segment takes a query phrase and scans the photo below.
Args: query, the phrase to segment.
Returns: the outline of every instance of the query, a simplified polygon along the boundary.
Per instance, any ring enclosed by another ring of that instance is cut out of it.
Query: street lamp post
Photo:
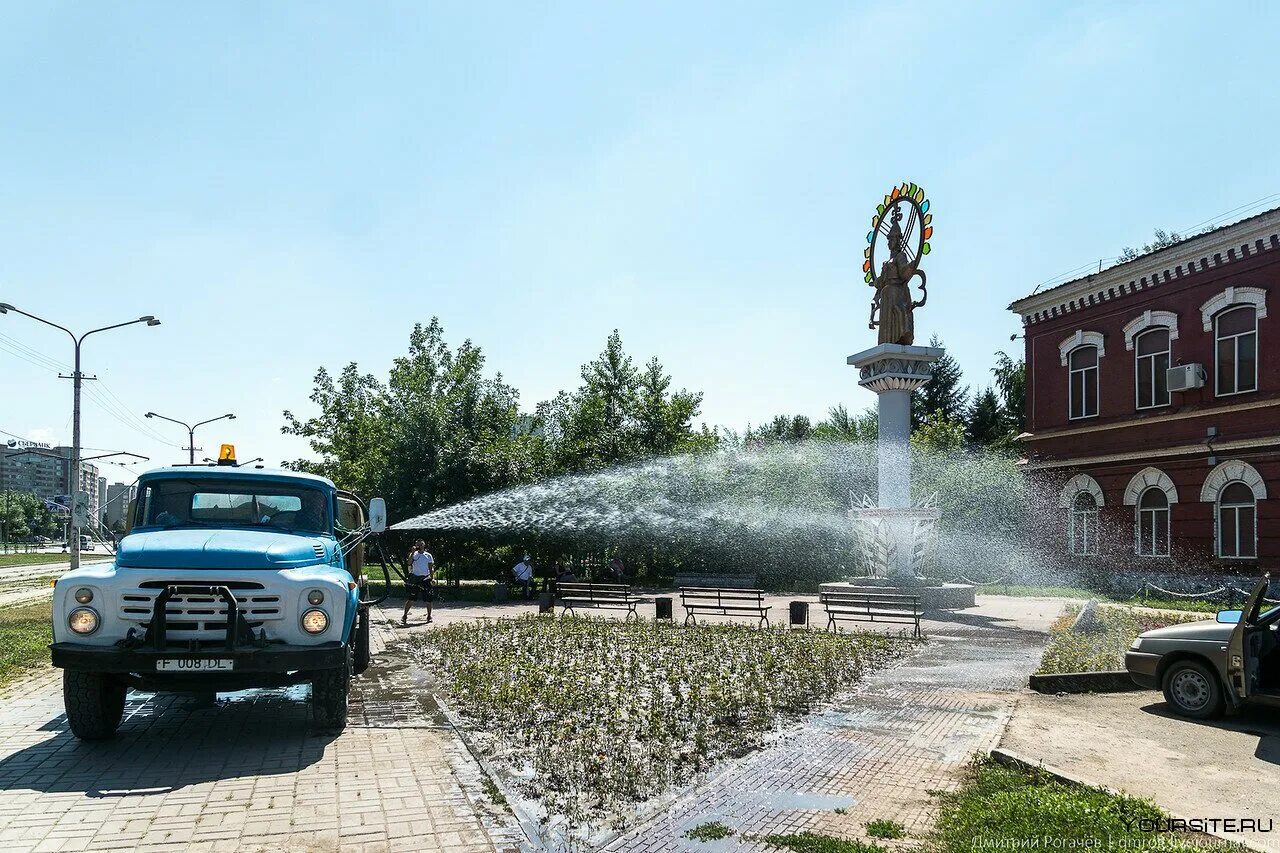
[[[83,376],[81,370],[81,349],[83,341],[90,335],[139,323],[144,323],[149,326],[159,325],[160,321],[150,314],[137,319],[90,330],[77,337],[71,330],[45,319],[21,310],[7,303],[0,303],[0,315],[12,311],[67,333],[74,343],[73,389],[73,423],[72,456],[70,463],[69,488],[74,508],[80,478],[81,410],[81,392]],[[70,567],[72,571],[78,569],[80,562],[79,526],[75,522],[75,514],[73,510],[69,532]]]
[[[189,442],[188,446],[189,454],[189,464],[194,464],[194,455],[196,448],[194,442],[194,435],[195,429],[203,425],[226,419],[234,420],[236,416],[230,413],[212,418],[190,425],[182,421],[152,412],[146,412],[145,418],[156,418],[177,424],[187,429],[189,434]]]

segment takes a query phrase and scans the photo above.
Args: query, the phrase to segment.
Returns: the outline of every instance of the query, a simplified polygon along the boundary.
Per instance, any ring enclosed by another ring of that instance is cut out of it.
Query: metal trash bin
[[[789,605],[789,619],[791,627],[807,627],[808,623],[808,618],[809,602],[803,601],[791,601]]]
[[[673,599],[670,597],[655,597],[655,618],[659,620],[667,620],[669,621],[673,619]]]
[[[538,603],[538,614],[553,613],[554,609],[554,594],[550,592],[544,592],[539,594]]]
[[[504,583],[496,583],[493,588],[493,601],[496,603],[503,603],[507,601],[508,593],[508,586]]]

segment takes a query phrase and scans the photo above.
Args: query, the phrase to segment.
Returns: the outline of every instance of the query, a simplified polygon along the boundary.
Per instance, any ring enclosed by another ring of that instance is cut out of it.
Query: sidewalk
[[[80,743],[66,730],[58,671],[44,670],[0,694],[0,845],[6,852],[76,850],[217,851],[381,851],[433,849],[460,853],[516,849],[519,834],[485,797],[479,771],[455,734],[430,716],[430,707],[415,701],[407,667],[393,655],[381,654],[376,666],[355,682],[350,725],[339,738],[310,736],[307,686],[224,695],[216,708],[197,708],[189,697],[131,693],[120,735],[110,743]],[[374,646],[379,652],[386,638],[379,628]]]

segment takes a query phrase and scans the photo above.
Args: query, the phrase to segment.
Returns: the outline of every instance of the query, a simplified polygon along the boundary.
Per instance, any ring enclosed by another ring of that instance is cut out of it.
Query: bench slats
[[[637,599],[632,595],[630,586],[625,584],[599,584],[574,582],[560,584],[558,590],[561,604],[563,608],[562,615],[579,607],[600,609],[607,608],[624,609],[628,611],[628,617],[636,614]]]
[[[681,603],[686,611],[685,624],[696,623],[696,613],[707,613],[727,616],[733,613],[754,613],[762,625],[768,625],[768,612],[772,607],[764,605],[764,590],[753,589],[710,587],[680,587]]]
[[[823,592],[819,596],[819,603],[825,608],[828,618],[828,629],[834,629],[836,621],[859,621],[909,623],[915,626],[915,636],[920,637],[921,612],[919,606],[919,596],[907,594],[888,593]]]

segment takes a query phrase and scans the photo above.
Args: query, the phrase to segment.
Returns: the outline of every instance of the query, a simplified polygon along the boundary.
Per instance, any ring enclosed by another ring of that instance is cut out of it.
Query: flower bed
[[[422,635],[414,652],[436,677],[447,702],[462,715],[475,743],[522,780],[523,794],[540,802],[547,815],[564,815],[575,824],[625,820],[625,808],[687,781],[717,761],[755,749],[778,723],[808,712],[813,704],[855,684],[869,671],[895,660],[915,645],[910,639],[873,634],[843,634],[719,625],[684,628],[665,622],[528,617],[451,625]]]
[[[1065,615],[1058,619],[1050,629],[1051,641],[1044,654],[1038,673],[1045,674],[1118,671],[1124,669],[1124,655],[1134,638],[1143,632],[1170,625],[1203,620],[1204,615],[1192,614],[1181,616],[1170,613],[1157,613],[1123,606],[1099,605],[1095,611],[1102,630],[1091,633],[1074,633],[1071,627],[1080,610],[1079,606],[1069,606]]]

